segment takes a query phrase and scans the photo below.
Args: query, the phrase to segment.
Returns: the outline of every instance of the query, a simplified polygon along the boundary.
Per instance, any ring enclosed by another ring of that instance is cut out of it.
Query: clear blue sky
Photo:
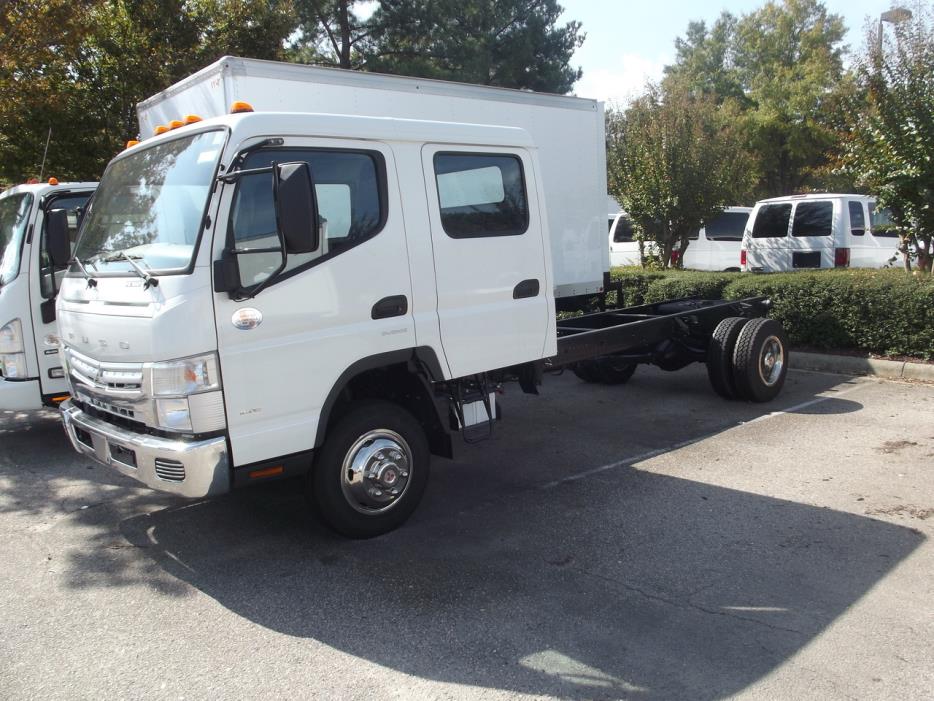
[[[635,2],[620,0],[559,0],[565,10],[560,22],[579,20],[588,38],[575,54],[571,64],[582,67],[584,75],[573,91],[580,96],[609,101],[622,102],[641,91],[647,79],[657,80],[661,77],[663,65],[673,62],[675,37],[683,36],[690,21],[703,19],[710,26],[724,9],[738,16],[765,5],[765,0],[720,0],[716,2],[700,2],[688,0],[662,0]],[[845,41],[856,52],[863,46],[866,19],[875,19],[892,5],[891,0],[824,0],[828,10],[842,16],[849,31]]]

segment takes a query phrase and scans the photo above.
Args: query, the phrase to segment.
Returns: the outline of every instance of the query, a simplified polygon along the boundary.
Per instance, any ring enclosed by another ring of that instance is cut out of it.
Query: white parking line
[[[664,447],[655,449],[589,470],[567,476],[558,480],[543,484],[539,489],[550,489],[560,485],[578,480],[611,470],[631,465],[690,445],[718,435],[731,428],[736,428],[757,423],[783,415],[796,412],[800,410],[850,393],[864,386],[867,382],[855,382],[851,387],[835,392],[830,396],[821,395],[809,400],[778,411],[771,412],[747,421],[742,421],[702,435]]]

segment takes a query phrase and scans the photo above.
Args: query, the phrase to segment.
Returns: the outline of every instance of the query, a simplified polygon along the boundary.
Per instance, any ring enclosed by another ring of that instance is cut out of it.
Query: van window
[[[620,217],[614,232],[613,241],[617,243],[624,242],[631,242],[633,239],[633,227],[631,219],[627,216],[624,215]]]
[[[283,275],[340,254],[371,238],[381,230],[386,218],[385,167],[382,157],[378,152],[323,149],[264,149],[250,154],[242,164],[243,169],[262,168],[272,164],[303,161],[309,164],[314,181],[322,239],[320,248],[316,252],[289,255]],[[231,209],[230,230],[233,243],[240,250],[271,248],[280,249],[272,190],[272,173],[259,173],[242,177],[238,182]],[[281,263],[281,252],[276,251],[238,255],[242,287],[249,288],[265,280]]]
[[[895,225],[891,218],[890,210],[883,208],[876,209],[873,203],[869,203],[870,227],[872,235],[876,237],[897,238],[898,234],[895,229]]]
[[[789,202],[779,204],[768,204],[760,207],[756,216],[752,232],[753,238],[762,238],[783,237],[787,236],[792,206]]]
[[[708,240],[723,241],[742,241],[744,230],[749,217],[748,213],[740,212],[723,212],[709,223],[705,227],[705,236]]]
[[[792,235],[798,237],[830,236],[832,232],[833,202],[799,202],[795,211],[794,220],[792,230]]]
[[[862,202],[856,201],[849,201],[850,231],[853,236],[863,236],[865,232],[865,217],[863,209]]]
[[[451,238],[521,235],[528,229],[529,216],[522,165],[518,156],[503,154],[439,153],[433,158],[439,199],[442,227]]]
[[[608,220],[608,233],[612,230],[613,224],[615,220],[612,216]]]

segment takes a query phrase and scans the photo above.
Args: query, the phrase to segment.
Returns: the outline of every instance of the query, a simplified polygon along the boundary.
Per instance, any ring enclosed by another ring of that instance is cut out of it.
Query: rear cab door
[[[544,357],[548,331],[553,329],[554,306],[548,287],[545,232],[534,160],[528,151],[518,148],[427,144],[422,147],[422,164],[425,180],[437,290],[437,307],[442,346],[451,377],[463,377]]]

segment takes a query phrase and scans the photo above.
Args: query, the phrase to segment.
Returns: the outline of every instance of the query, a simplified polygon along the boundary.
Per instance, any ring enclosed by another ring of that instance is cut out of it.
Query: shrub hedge
[[[612,276],[622,282],[624,307],[670,299],[694,296],[733,299],[765,295],[774,303],[769,315],[784,324],[793,345],[824,349],[859,350],[886,355],[902,355],[934,360],[934,276],[914,276],[899,270],[831,270],[765,274],[682,271],[644,271],[639,268],[617,268]]]

